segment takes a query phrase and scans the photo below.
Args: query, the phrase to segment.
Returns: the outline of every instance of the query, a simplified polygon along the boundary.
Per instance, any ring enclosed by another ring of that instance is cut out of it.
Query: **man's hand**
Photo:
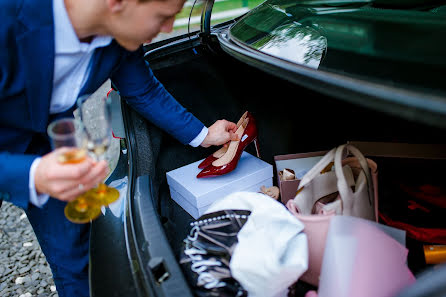
[[[48,194],[53,197],[63,201],[71,201],[81,194],[94,187],[105,179],[108,173],[108,166],[106,161],[94,162],[91,158],[87,157],[84,161],[76,164],[63,164],[58,161],[58,156],[70,148],[60,148],[42,157],[42,158],[36,169],[34,182],[36,190],[39,194],[44,193]]]
[[[208,134],[201,144],[202,147],[208,147],[212,145],[222,145],[232,140],[239,140],[235,133],[237,129],[237,125],[235,123],[224,120],[217,120],[213,125],[208,128]]]

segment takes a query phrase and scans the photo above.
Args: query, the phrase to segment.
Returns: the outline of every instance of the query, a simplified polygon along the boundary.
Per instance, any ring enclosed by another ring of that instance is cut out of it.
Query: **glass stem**
[[[101,195],[102,194],[103,196],[106,192],[107,194],[108,186],[104,183],[100,183],[97,187],[97,193]],[[94,157],[95,155],[95,161],[98,162],[105,159],[105,156],[102,154],[96,154],[95,152]]]
[[[105,193],[107,191],[107,187],[104,183],[100,183],[97,188],[98,193]]]

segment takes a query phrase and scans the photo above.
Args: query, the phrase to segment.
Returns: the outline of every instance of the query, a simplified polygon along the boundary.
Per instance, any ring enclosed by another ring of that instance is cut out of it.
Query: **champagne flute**
[[[90,99],[89,95],[85,95],[78,98],[77,103],[81,120],[84,126],[87,138],[87,150],[92,153],[95,159],[99,161],[105,159],[105,153],[110,145],[112,136],[111,129],[111,100],[106,96],[101,97],[99,100],[88,100]],[[101,204],[106,206],[115,201],[119,198],[119,192],[117,189],[110,187],[103,183],[100,183],[97,187],[90,190],[86,193],[96,198]],[[91,104],[97,104],[96,108],[91,108]]]
[[[47,132],[52,141],[52,145],[53,149],[64,147],[69,148],[58,156],[58,162],[65,164],[76,164],[85,161],[87,156],[86,145],[85,146],[86,141],[81,122],[73,118],[62,118],[51,123],[48,127]],[[64,212],[68,220],[75,223],[86,223],[98,217],[101,212],[100,205],[91,197],[85,194],[82,194],[72,201],[67,203]]]

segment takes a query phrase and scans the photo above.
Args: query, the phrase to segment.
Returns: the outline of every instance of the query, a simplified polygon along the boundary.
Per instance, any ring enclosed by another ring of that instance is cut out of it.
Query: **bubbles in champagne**
[[[104,154],[107,150],[109,146],[109,141],[105,140],[100,143],[89,142],[87,147],[89,151],[93,153],[97,156],[100,156]]]
[[[108,147],[108,145],[101,144],[103,145],[98,145],[94,147],[93,152],[98,156],[102,155],[103,154],[104,154]]]

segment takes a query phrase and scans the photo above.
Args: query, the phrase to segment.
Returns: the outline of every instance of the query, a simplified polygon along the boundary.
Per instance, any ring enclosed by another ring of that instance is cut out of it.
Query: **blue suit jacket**
[[[46,138],[46,129],[50,120],[49,109],[52,91],[54,64],[54,30],[52,0],[0,0],[0,146],[0,198],[26,209],[29,202],[29,170],[34,158],[47,152],[49,147]],[[133,107],[146,118],[172,135],[184,144],[188,143],[198,135],[204,126],[201,122],[183,108],[165,89],[153,75],[146,62],[144,62],[142,49],[130,53],[114,41],[109,46],[97,49],[94,53],[90,66],[89,78],[80,91],[80,95],[93,93],[110,77],[122,96]]]

